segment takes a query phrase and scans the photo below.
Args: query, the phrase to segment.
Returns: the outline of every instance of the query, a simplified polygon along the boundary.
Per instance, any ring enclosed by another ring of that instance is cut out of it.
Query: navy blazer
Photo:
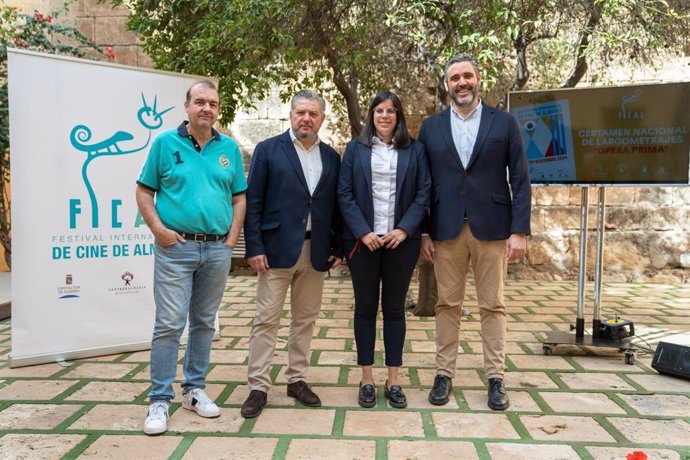
[[[451,131],[450,108],[430,117],[422,123],[419,139],[424,145],[429,162],[432,179],[432,193],[428,229],[433,240],[449,240],[458,237],[466,215],[473,235],[480,240],[493,240],[506,239],[513,233],[530,234],[531,187],[527,160],[520,132],[515,118],[509,113],[484,105],[476,140],[467,168],[463,167],[453,141]]]
[[[315,270],[326,271],[329,267],[328,259],[331,255],[342,258],[343,253],[341,235],[342,222],[337,205],[336,191],[341,158],[334,149],[321,141],[319,146],[323,169],[321,177],[312,195],[309,191],[307,183],[298,155],[288,131],[282,134],[260,142],[255,149],[248,174],[247,205],[244,229],[246,257],[266,254],[270,268],[289,268],[297,263],[304,243],[307,220],[311,212],[311,263]]]
[[[371,147],[367,146],[357,139],[353,139],[346,147],[340,172],[338,190],[338,200],[344,222],[343,231],[343,238],[354,240],[373,230],[374,210],[372,190]],[[427,215],[430,197],[431,180],[423,146],[414,140],[408,147],[398,149],[398,156],[396,174],[396,190],[394,227],[405,230],[409,238],[421,238],[420,225]]]

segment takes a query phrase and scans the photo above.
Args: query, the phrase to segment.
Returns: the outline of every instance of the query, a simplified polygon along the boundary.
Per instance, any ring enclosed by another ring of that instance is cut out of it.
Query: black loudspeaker
[[[652,363],[652,367],[660,373],[672,375],[690,380],[690,347],[672,343],[659,342],[654,355]]]

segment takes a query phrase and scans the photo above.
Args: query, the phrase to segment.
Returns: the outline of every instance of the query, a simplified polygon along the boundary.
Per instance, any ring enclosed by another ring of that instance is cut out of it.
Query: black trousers
[[[373,252],[360,242],[345,241],[345,250],[349,257],[347,262],[350,270],[355,298],[354,332],[357,349],[357,361],[359,365],[373,365],[376,336],[376,321],[380,298],[383,315],[383,332],[386,366],[398,367],[402,365],[402,354],[406,331],[405,316],[405,300],[412,274],[420,252],[420,239],[406,239],[395,249],[380,248]]]

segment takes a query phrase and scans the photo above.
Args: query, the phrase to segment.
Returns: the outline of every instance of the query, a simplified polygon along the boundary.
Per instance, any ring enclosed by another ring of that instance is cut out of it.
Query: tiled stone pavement
[[[472,316],[464,321],[453,397],[447,406],[433,407],[425,400],[434,375],[434,318],[409,317],[402,379],[410,406],[405,410],[390,409],[382,396],[385,377],[380,350],[377,355],[378,406],[361,410],[356,401],[359,372],[356,365],[352,327],[352,294],[349,277],[327,279],[322,313],[316,327],[309,380],[323,400],[323,408],[303,408],[286,395],[285,365],[289,312],[285,310],[272,372],[275,382],[265,411],[258,419],[244,420],[238,410],[246,395],[246,351],[254,307],[255,277],[231,276],[220,314],[221,338],[214,343],[207,391],[223,409],[221,418],[209,421],[182,409],[177,397],[166,436],[146,437],[141,430],[147,407],[148,355],[146,351],[79,360],[65,367],[55,363],[16,369],[6,367],[10,346],[10,320],[0,321],[0,458],[51,459],[55,458],[312,459],[623,459],[634,451],[642,451],[651,459],[690,459],[690,380],[660,375],[651,366],[652,354],[639,353],[635,365],[627,365],[618,349],[557,346],[552,356],[543,356],[541,341],[548,331],[566,331],[575,319],[577,287],[575,282],[510,281],[506,290],[509,305],[507,379],[511,408],[503,413],[487,409],[476,298],[468,301]],[[660,339],[690,345],[690,285],[606,284],[603,293],[603,319],[617,315],[634,321],[640,344],[653,350]],[[591,300],[588,313],[586,323],[591,323]]]

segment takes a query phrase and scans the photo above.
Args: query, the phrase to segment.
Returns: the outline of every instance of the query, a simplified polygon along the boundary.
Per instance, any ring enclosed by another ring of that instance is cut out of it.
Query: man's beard
[[[476,87],[471,89],[468,95],[463,100],[457,92],[452,93],[451,97],[454,103],[459,107],[467,107],[471,105],[475,101],[478,96],[478,91]]]
[[[298,139],[312,139],[316,137],[316,133],[314,132],[310,129],[308,132],[300,131],[301,130],[295,131],[293,129],[293,131],[295,135]]]

